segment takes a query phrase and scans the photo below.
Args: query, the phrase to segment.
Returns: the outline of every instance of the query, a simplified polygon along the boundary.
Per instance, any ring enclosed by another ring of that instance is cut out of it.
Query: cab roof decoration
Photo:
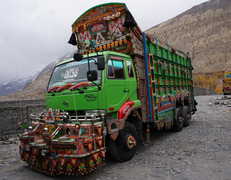
[[[103,51],[107,50],[131,55],[136,54],[143,53],[140,51],[142,44],[142,33],[135,20],[130,12],[124,3],[106,3],[94,7],[88,10],[79,17],[72,25],[72,34],[70,39],[68,43],[75,45],[77,44],[78,50],[80,53],[85,54],[91,52],[99,51]]]

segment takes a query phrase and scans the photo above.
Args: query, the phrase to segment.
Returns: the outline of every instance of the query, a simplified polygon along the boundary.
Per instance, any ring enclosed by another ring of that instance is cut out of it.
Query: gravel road
[[[190,126],[185,128],[180,132],[176,133],[169,131],[152,132],[151,137],[151,143],[147,147],[140,143],[135,156],[132,160],[124,163],[118,163],[109,158],[106,161],[106,166],[103,167],[90,174],[83,176],[65,176],[51,177],[40,173],[30,168],[27,164],[20,160],[18,149],[18,140],[11,138],[6,141],[0,141],[0,179],[5,180],[16,180],[47,179],[51,180],[56,179],[68,179],[72,180],[77,179],[94,179],[98,180],[105,179],[158,179],[164,179],[168,180],[175,179],[191,179],[195,180],[202,179],[226,180],[231,179],[231,107],[223,106],[219,104],[217,105],[211,103],[216,96],[197,96],[196,99],[199,104],[197,107],[198,111],[192,116],[192,120]]]

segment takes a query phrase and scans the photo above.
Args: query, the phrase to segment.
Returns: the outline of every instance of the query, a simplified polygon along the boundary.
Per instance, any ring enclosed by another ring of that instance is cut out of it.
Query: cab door
[[[118,111],[123,104],[128,100],[129,96],[129,86],[126,80],[125,67],[124,60],[122,57],[112,56],[108,56],[107,65],[107,76],[105,80],[106,95],[107,111],[109,112],[113,112]]]

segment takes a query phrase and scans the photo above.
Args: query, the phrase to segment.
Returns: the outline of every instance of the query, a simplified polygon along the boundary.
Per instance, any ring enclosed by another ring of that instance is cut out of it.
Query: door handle
[[[129,92],[129,89],[124,89],[123,91],[125,92]]]

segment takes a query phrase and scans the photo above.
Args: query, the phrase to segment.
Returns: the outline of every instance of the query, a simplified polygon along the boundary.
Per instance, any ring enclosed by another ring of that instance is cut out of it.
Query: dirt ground
[[[197,96],[196,99],[199,104],[197,107],[198,111],[192,116],[192,120],[190,126],[185,128],[180,132],[176,133],[169,131],[151,132],[151,142],[149,146],[145,146],[140,143],[135,156],[132,160],[124,163],[118,163],[109,158],[106,161],[106,165],[90,174],[83,176],[61,176],[51,177],[31,169],[27,164],[20,160],[18,149],[18,140],[15,138],[11,138],[6,141],[0,141],[0,180],[21,180],[42,179],[46,180],[61,179],[68,179],[72,180],[77,179],[97,179],[95,180],[108,179],[162,179],[170,180],[173,179],[185,179],[199,180],[197,179],[222,180],[231,179],[231,107],[228,107],[221,104],[216,105],[211,103],[216,96]]]

